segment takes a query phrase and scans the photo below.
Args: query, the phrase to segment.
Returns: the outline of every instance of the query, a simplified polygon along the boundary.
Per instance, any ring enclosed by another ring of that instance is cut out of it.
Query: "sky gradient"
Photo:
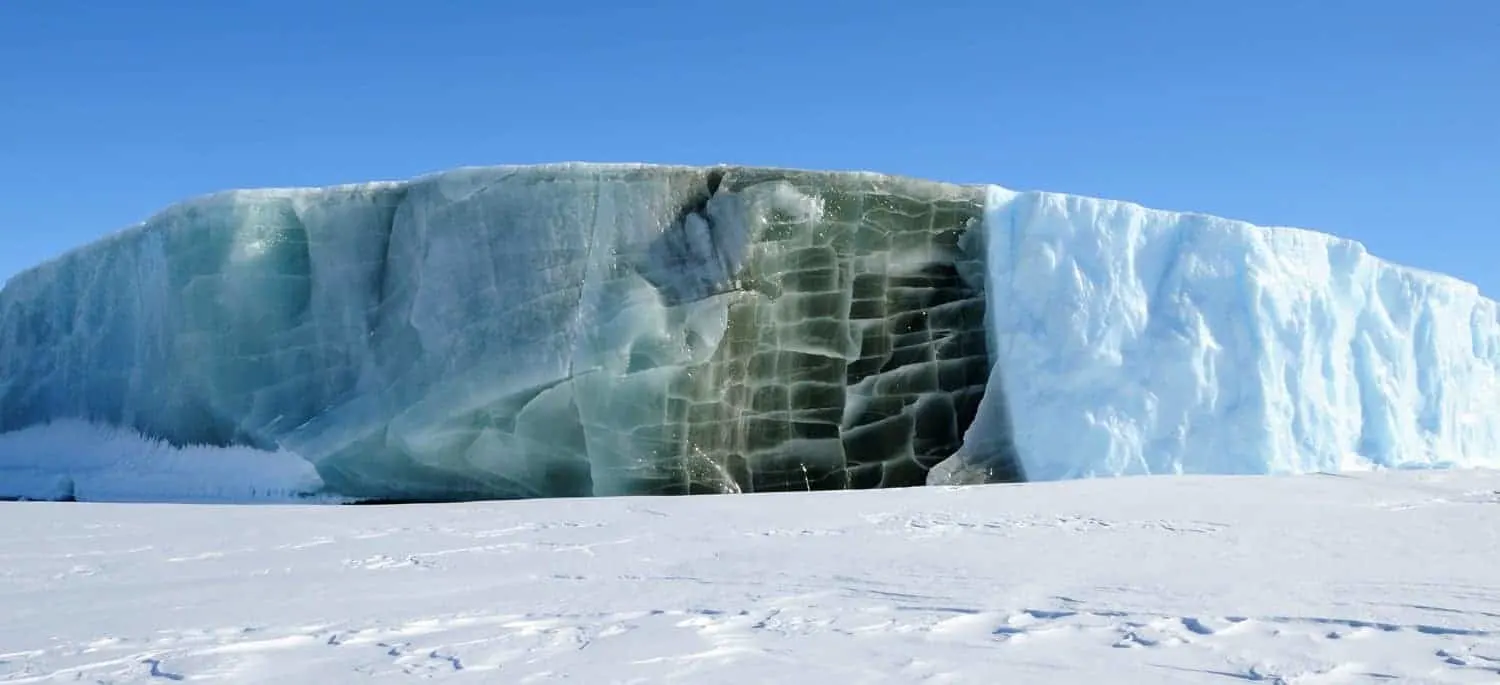
[[[0,279],[195,195],[235,187],[311,185],[402,178],[464,165],[580,160],[750,164],[878,171],[1126,199],[1161,208],[1207,212],[1263,224],[1302,226],[1361,240],[1380,257],[1473,280],[1493,298],[1500,290],[1500,1],[1478,0],[1213,3],[1187,0],[950,2],[813,1],[703,2],[263,0],[253,3],[166,1],[16,0],[0,10]]]

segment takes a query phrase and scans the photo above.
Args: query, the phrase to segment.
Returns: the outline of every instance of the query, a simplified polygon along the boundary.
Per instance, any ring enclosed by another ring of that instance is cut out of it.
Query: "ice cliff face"
[[[997,425],[1011,434],[1028,478],[1037,480],[1134,474],[1284,474],[1382,467],[1500,466],[1500,308],[1470,284],[1374,259],[1359,243],[1305,230],[1263,227],[1207,216],[1149,210],[1132,204],[1046,193],[1016,193],[992,186],[986,204],[987,321],[995,367],[988,395],[1007,398],[1007,415],[987,409],[974,431]],[[974,480],[983,459],[956,459],[938,469],[933,480]]]
[[[47,427],[92,422],[118,443],[119,428],[174,445],[223,447],[309,461],[328,492],[358,497],[408,499],[798,490],[1152,473],[1276,473],[1381,466],[1500,465],[1500,311],[1468,284],[1383,263],[1354,243],[1320,235],[1074,197],[922,182],[878,175],[739,168],[558,165],[462,170],[406,183],[310,190],[233,192],[194,201],[13,279],[0,294],[0,496],[30,495],[21,484],[78,463],[77,454],[43,458]]]
[[[982,302],[960,271],[977,274],[959,244],[982,224],[984,190],[872,175],[758,170],[566,165],[457,171],[407,184],[317,190],[232,192],[179,206],[133,229],[16,278],[0,298],[0,432],[68,418],[123,427],[178,445],[244,446],[302,455],[335,493],[360,497],[426,499],[840,488],[921,484],[929,468],[954,452],[977,409],[988,377]]]

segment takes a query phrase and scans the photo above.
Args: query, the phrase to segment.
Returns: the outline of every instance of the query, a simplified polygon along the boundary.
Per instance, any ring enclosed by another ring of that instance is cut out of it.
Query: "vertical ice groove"
[[[990,188],[985,212],[987,324],[995,372],[971,441],[997,425],[1013,425],[1016,451],[1029,480],[1159,473],[1289,473],[1377,467],[1500,466],[1500,424],[1492,413],[1500,403],[1500,329],[1496,304],[1466,282],[1377,260],[1355,242],[1299,229],[1269,228],[1213,217],[1146,209],[1131,203]],[[937,471],[960,473],[957,458]]]

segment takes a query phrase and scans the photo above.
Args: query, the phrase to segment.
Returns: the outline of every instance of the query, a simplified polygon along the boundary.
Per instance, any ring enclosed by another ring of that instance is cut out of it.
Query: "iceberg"
[[[1357,242],[1302,229],[1262,227],[1212,216],[1152,210],[1124,202],[990,187],[986,203],[986,320],[994,366],[988,396],[997,402],[984,408],[970,435],[1003,432],[1029,480],[1153,474],[1290,474],[1372,469],[1500,466],[1500,306],[1466,281],[1380,261]],[[969,482],[985,479],[986,452],[966,449],[933,472],[933,482]]]
[[[12,278],[0,293],[0,498],[157,491],[165,498],[219,493],[413,500],[817,490],[1171,473],[1294,473],[1348,469],[1500,465],[1500,311],[1471,284],[1377,260],[1356,243],[1321,234],[1141,208],[1127,203],[861,173],[732,167],[565,164],[461,169],[410,181],[325,188],[235,191],[197,199]]]
[[[144,440],[184,447],[248,448],[307,459],[329,494],[387,500],[730,492],[920,485],[931,467],[955,452],[982,399],[990,367],[971,245],[983,222],[984,189],[868,174],[608,165],[556,165],[459,170],[407,183],[306,190],[238,191],[187,202],[131,229],[14,278],[0,298],[0,434],[63,420],[137,431]],[[0,435],[0,495],[8,467],[36,472],[36,453]]]

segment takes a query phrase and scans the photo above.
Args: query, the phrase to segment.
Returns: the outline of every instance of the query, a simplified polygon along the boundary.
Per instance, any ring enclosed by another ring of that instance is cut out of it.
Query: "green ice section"
[[[835,489],[922,484],[929,468],[958,449],[977,409],[988,375],[979,245],[984,189],[869,174],[744,168],[554,165],[461,170],[405,183],[307,190],[233,192],[178,205],[140,226],[18,276],[0,294],[0,432],[68,417],[127,427],[180,444],[244,445],[292,450],[313,462],[329,487],[341,494],[370,498],[435,499]]]

